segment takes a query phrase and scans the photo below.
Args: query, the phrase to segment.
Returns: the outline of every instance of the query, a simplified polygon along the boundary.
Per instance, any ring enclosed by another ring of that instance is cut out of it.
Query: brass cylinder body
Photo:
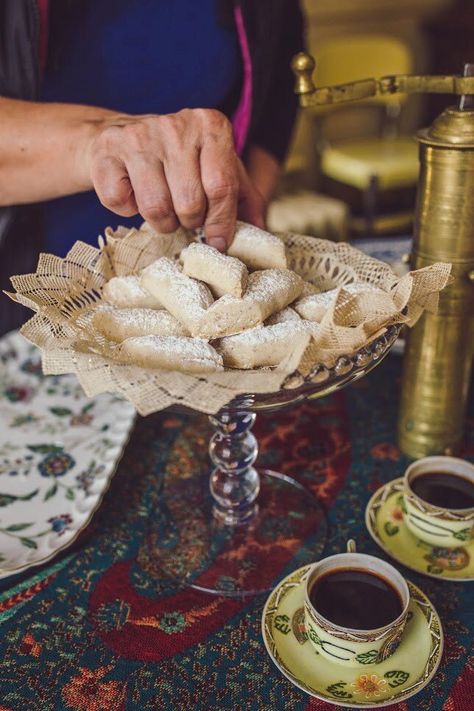
[[[398,432],[401,450],[413,458],[455,451],[462,439],[473,352],[474,330],[474,171],[474,111],[462,111],[452,108],[444,112],[428,130],[420,132],[420,173],[411,268],[417,269],[440,261],[452,263],[453,283],[440,293],[439,309],[436,314],[425,313],[408,335],[404,362]]]

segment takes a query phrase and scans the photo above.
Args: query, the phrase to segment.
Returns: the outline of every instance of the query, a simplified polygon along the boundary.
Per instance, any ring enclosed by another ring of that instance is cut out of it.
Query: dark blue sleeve
[[[285,158],[291,137],[298,108],[298,100],[294,92],[294,78],[291,68],[291,61],[294,55],[304,49],[304,25],[302,13],[297,0],[287,0],[279,30],[279,39],[270,70],[271,76],[263,107],[257,124],[253,133],[252,142],[265,149],[281,163]]]

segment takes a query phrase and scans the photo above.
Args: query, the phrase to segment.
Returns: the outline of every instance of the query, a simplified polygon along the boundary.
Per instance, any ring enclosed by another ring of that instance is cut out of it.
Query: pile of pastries
[[[101,306],[93,314],[93,327],[107,340],[116,343],[115,355],[122,361],[149,368],[181,371],[194,374],[219,371],[225,368],[249,369],[278,366],[295,348],[304,351],[312,338],[317,338],[319,323],[336,296],[336,289],[322,293],[313,285],[288,268],[285,246],[280,238],[259,230],[257,239],[250,230],[237,230],[234,240],[226,255],[201,242],[191,242],[181,253],[178,260],[162,257],[143,269],[139,275],[116,276],[103,286]],[[367,284],[353,284],[344,288],[354,293],[375,288]]]

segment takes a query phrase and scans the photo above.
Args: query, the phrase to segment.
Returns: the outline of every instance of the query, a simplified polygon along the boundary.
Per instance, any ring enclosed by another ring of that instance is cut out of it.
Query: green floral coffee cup
[[[355,552],[355,543],[351,539],[347,546],[347,553],[333,555],[315,563],[310,570],[306,579],[304,606],[305,626],[308,637],[317,652],[331,661],[345,666],[361,668],[380,663],[394,653],[400,643],[407,618],[410,598],[407,583],[398,571],[388,563],[371,555],[362,554]],[[402,604],[402,611],[398,617],[384,627],[363,630],[340,626],[331,622],[322,615],[311,602],[310,596],[312,588],[318,578],[333,570],[349,569],[356,569],[375,574],[389,581],[398,593]]]
[[[454,548],[464,545],[474,538],[474,508],[458,509],[443,508],[429,503],[416,494],[412,487],[414,480],[419,476],[428,472],[433,473],[448,473],[460,475],[474,483],[474,466],[465,460],[457,458],[444,456],[430,456],[415,461],[407,468],[404,479],[404,498],[403,515],[406,526],[417,538],[435,547]]]

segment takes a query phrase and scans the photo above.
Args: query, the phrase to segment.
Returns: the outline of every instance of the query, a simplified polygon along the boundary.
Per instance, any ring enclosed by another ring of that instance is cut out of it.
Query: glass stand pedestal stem
[[[210,458],[215,467],[210,478],[210,491],[214,501],[213,514],[218,521],[230,526],[238,526],[248,523],[258,512],[257,496],[260,490],[260,477],[253,466],[258,454],[258,446],[256,438],[250,431],[254,424],[257,415],[249,412],[222,410],[217,416],[209,418],[216,431],[211,437],[209,449]]]
[[[327,522],[324,508],[311,491],[296,480],[284,474],[254,467],[258,452],[258,443],[251,430],[255,422],[256,413],[277,411],[284,407],[296,406],[305,400],[326,396],[361,378],[382,361],[396,340],[401,326],[392,326],[369,346],[350,356],[341,356],[331,369],[317,364],[306,377],[298,373],[290,375],[277,393],[239,396],[209,419],[215,430],[210,437],[209,454],[214,467],[209,478],[209,471],[197,465],[184,476],[166,476],[156,515],[152,520],[147,553],[151,567],[173,584],[179,584],[210,593],[232,597],[240,597],[268,591],[290,570],[318,560],[323,552],[327,535]],[[194,436],[191,430],[186,447],[190,448]]]

